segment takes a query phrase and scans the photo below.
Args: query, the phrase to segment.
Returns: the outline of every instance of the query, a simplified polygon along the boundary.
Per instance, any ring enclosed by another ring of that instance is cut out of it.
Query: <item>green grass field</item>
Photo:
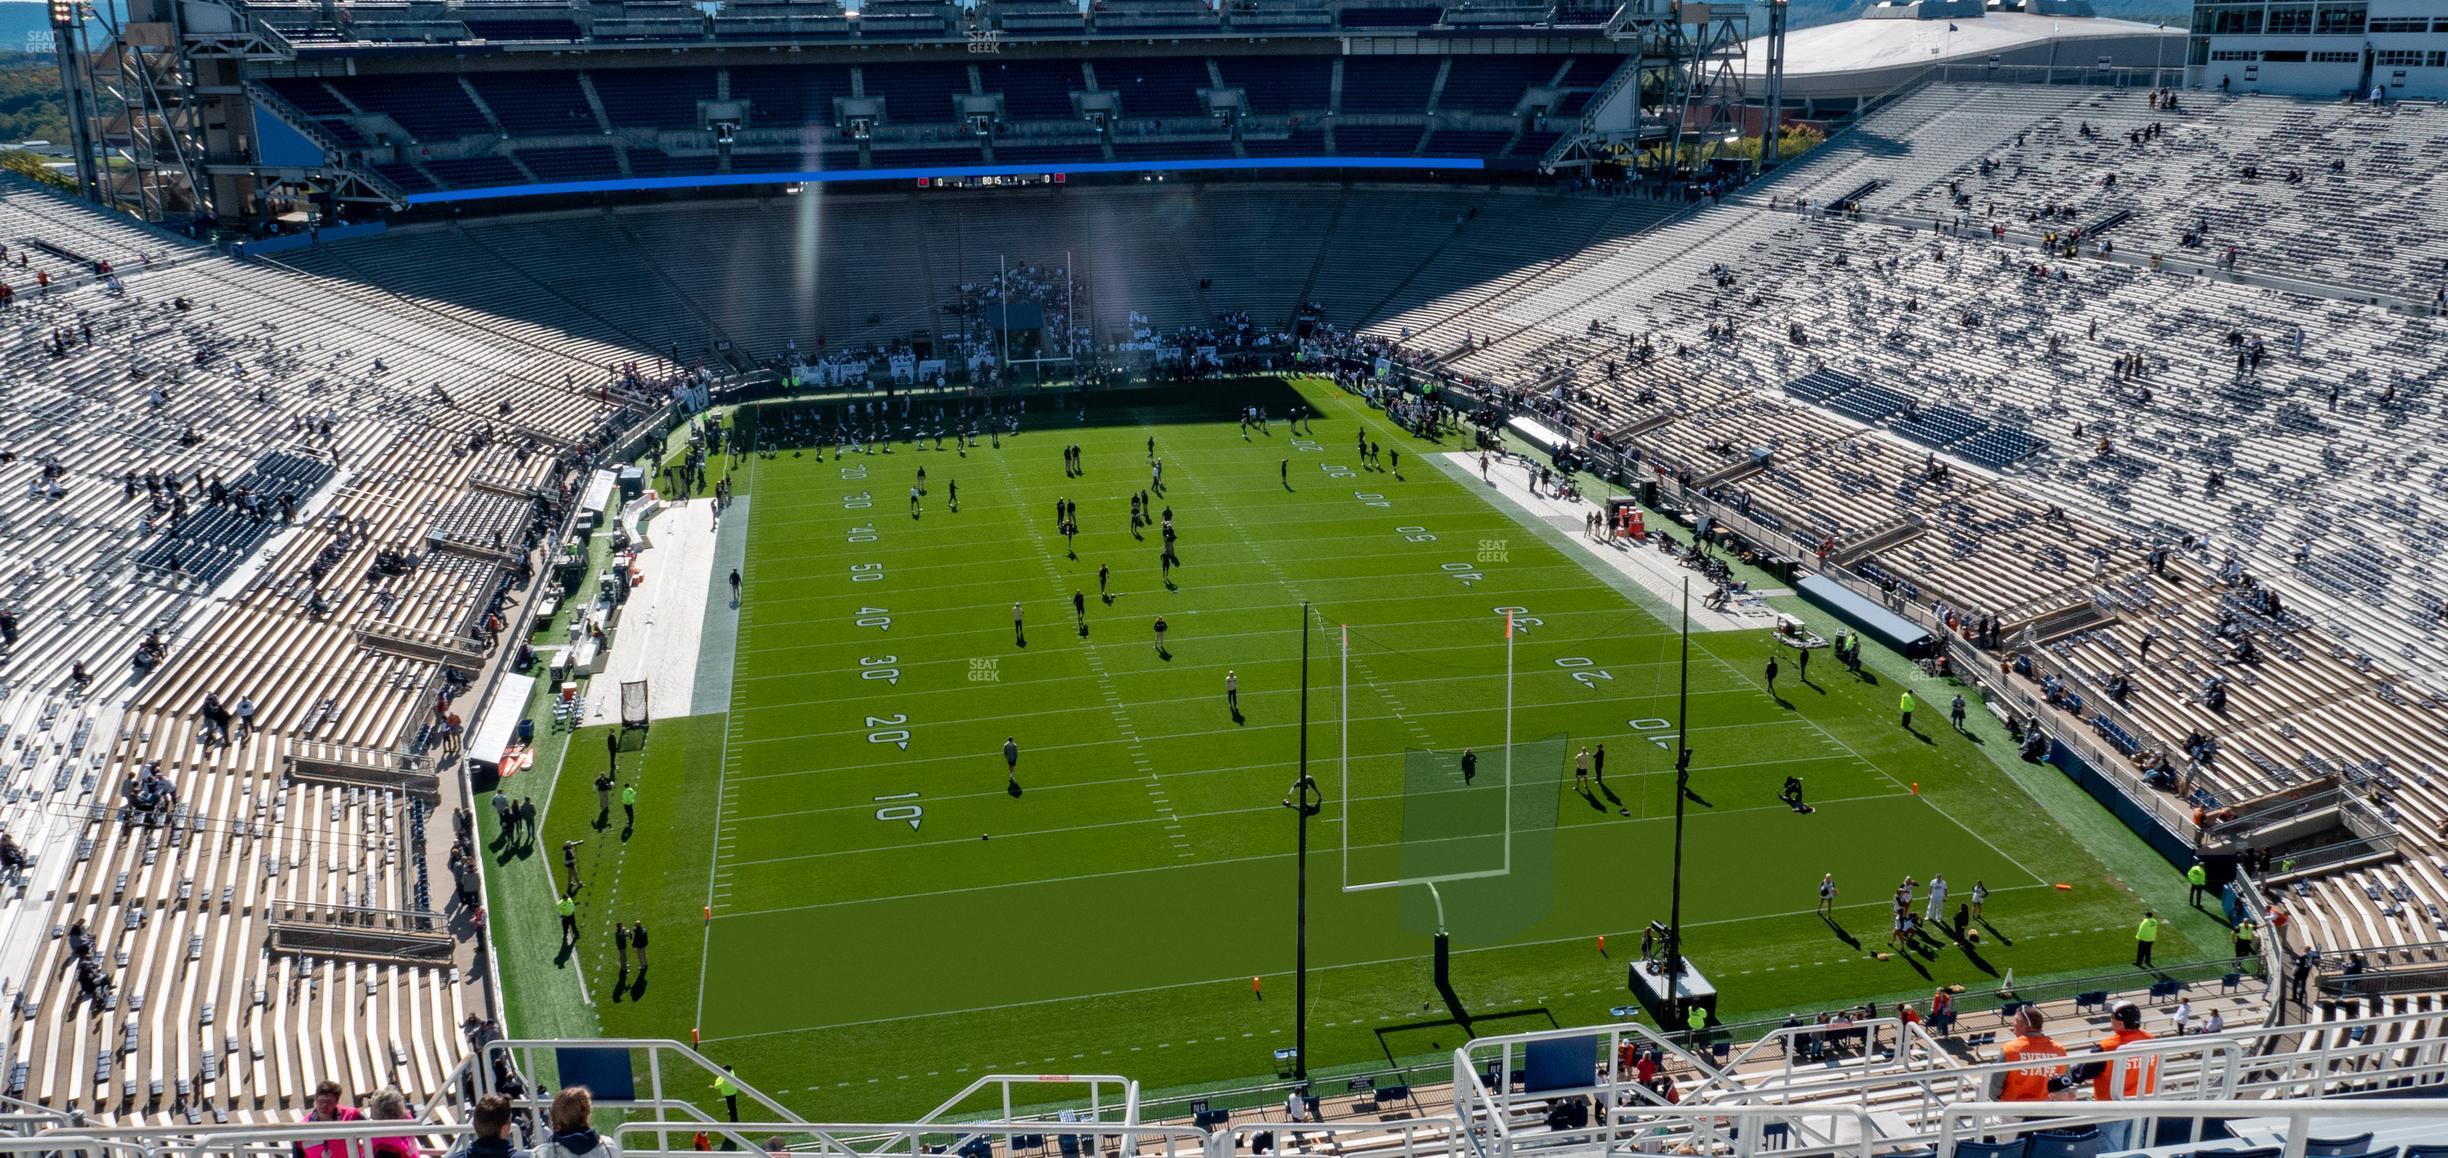
[[[548,812],[543,848],[585,835],[584,942],[557,957],[538,857],[494,846],[514,1023],[689,1040],[807,1115],[840,1121],[912,1116],[982,1072],[1115,1072],[1160,1089],[1261,1082],[1292,1037],[1294,814],[1280,804],[1297,772],[1302,601],[1314,605],[1310,755],[1329,800],[1311,833],[1310,1069],[1363,1068],[1450,1051],[1470,1036],[1608,1021],[1643,926],[1667,915],[1677,643],[1671,627],[1567,540],[1519,521],[1417,441],[1326,383],[1211,387],[1197,405],[1047,413],[995,450],[756,456],[735,475],[751,521],[729,714],[664,720],[623,763],[647,799],[636,832],[593,828],[601,732],[579,732]],[[1689,950],[1735,1017],[1909,995],[1949,981],[1989,989],[2008,967],[2027,980],[2125,965],[2143,896],[2174,910],[2173,874],[2126,887],[2148,855],[2079,797],[2001,766],[1992,729],[1959,737],[1944,720],[1950,689],[1922,685],[1915,733],[1895,720],[1900,663],[1854,676],[1822,658],[1812,683],[1762,689],[1763,633],[1695,635],[1690,666],[1690,742],[1696,753],[1684,898]],[[1463,1028],[1431,985],[1423,890],[1342,891],[1425,862],[1460,871],[1502,864],[1505,606],[1525,621],[1514,650],[1515,770],[1514,873],[1445,887]],[[1983,945],[1879,961],[1894,884],[1934,873],[1993,889]],[[1157,531],[1132,536],[1126,496],[1149,485],[1148,438],[1162,455],[1183,565],[1162,582]],[[620,976],[610,957],[609,922],[644,918],[657,933],[650,976]],[[1230,415],[1245,402],[1285,415],[1298,400],[1321,412],[1312,435],[1240,434]],[[1483,793],[1488,827],[1405,861],[1404,822],[1468,823]],[[1338,761],[1338,628],[1353,632],[1349,788]],[[1602,742],[1609,752],[1603,791],[1575,791],[1562,753]],[[2217,944],[2211,923],[2187,918],[2162,935],[2162,962]],[[1354,429],[1401,451],[1401,474],[1360,466]],[[1797,816],[1774,799],[1785,775],[1804,776],[1817,813]],[[1814,914],[1816,882],[1832,870],[1843,888],[1837,922]],[[1059,497],[1081,506],[1075,558],[1054,529]],[[1482,755],[1474,784],[1450,771],[1466,745]],[[1009,735],[1023,748],[1016,781],[1007,782],[1000,748]],[[905,497],[918,466],[930,474],[922,517]],[[1062,446],[1084,446],[1085,477],[1065,477]],[[1240,678],[1240,719],[1222,694],[1228,668]],[[1073,591],[1087,594],[1086,631],[1071,615]]]

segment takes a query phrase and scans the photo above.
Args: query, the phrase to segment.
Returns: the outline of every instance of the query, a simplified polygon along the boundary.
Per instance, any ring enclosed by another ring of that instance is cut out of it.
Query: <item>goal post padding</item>
[[[650,722],[648,704],[649,700],[648,681],[644,680],[624,681],[621,685],[621,724],[623,728],[647,728]]]

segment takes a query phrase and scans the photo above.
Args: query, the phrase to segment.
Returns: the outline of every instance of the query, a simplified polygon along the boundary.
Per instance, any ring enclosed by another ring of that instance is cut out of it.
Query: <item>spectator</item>
[[[404,1095],[397,1088],[386,1088],[369,1098],[367,1118],[374,1121],[411,1122],[414,1116]],[[367,1154],[372,1158],[417,1158],[420,1149],[414,1137],[402,1135],[374,1138],[367,1145]]]
[[[526,1152],[525,1158],[620,1158],[617,1149],[610,1141],[601,1137],[591,1125],[591,1091],[583,1085],[563,1088],[554,1098],[549,1109],[550,1137],[542,1144]]]
[[[316,1085],[311,1108],[303,1120],[309,1122],[355,1122],[363,1116],[357,1108],[344,1102],[342,1087],[335,1081],[326,1079]],[[334,1139],[322,1142],[301,1144],[298,1149],[298,1158],[350,1158],[349,1142]]]
[[[2088,1063],[2077,1072],[2077,1079],[2087,1079],[2092,1083],[2095,1101],[2132,1100],[2152,1096],[2157,1092],[2158,1060],[2155,1056],[2137,1059],[2123,1067],[2122,1084],[2118,1085],[2118,1066],[2113,1060]],[[2143,1016],[2141,1009],[2131,1002],[2123,1002],[2113,1010],[2111,1031],[2097,1042],[2095,1047],[2099,1053],[2112,1053],[2127,1044],[2152,1040],[2152,1035],[2140,1029]],[[2128,1120],[2103,1123],[2100,1128],[2102,1152],[2127,1149],[2134,1122]]]
[[[2026,1004],[2017,1009],[2012,1023],[2016,1036],[2003,1046],[2000,1060],[2024,1064],[2015,1069],[1992,1074],[1989,1080],[1988,1098],[1995,1101],[2047,1101],[2065,1088],[2066,1066],[2046,1063],[2065,1058],[2067,1052],[2044,1032],[2045,1018],[2037,1006]]]
[[[478,1099],[471,1114],[471,1134],[462,1140],[447,1154],[446,1158],[513,1158],[516,1152],[508,1137],[511,1120],[511,1101],[503,1094],[491,1093]]]

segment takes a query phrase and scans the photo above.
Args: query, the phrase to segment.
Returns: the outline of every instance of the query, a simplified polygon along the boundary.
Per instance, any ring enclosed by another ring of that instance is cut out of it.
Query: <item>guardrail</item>
[[[1951,1153],[1957,1142],[1980,1138],[2008,1140],[2080,1123],[2134,1123],[2138,1133],[2161,1121],[2182,1121],[2192,1126],[2187,1138],[2201,1138],[2200,1125],[2211,1119],[2245,1119],[2267,1124],[2241,1140],[2242,1145],[2278,1145],[2281,1158],[2304,1158],[2315,1124],[2324,1120],[2403,1122],[2408,1128],[2426,1131],[2409,1140],[2432,1140],[2448,1129],[2448,1103],[2421,1099],[2378,1099],[2347,1102],[2308,1102],[2215,1100],[2168,1107],[2145,1101],[2097,1103],[2018,1102],[1961,1104],[1945,1110],[1938,1134],[1938,1152]]]

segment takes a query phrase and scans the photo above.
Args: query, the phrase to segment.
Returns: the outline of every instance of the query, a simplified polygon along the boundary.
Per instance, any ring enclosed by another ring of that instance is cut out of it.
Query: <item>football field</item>
[[[1325,801],[1310,830],[1310,1069],[1366,1068],[1451,1050],[1471,1036],[1608,1021],[1645,925],[1667,917],[1679,640],[1659,609],[1561,532],[1523,522],[1468,471],[1430,461],[1461,446],[1418,441],[1327,383],[1264,381],[1114,398],[1085,415],[1033,406],[1020,433],[990,447],[849,455],[781,448],[734,468],[748,532],[729,713],[657,721],[635,774],[654,807],[635,832],[590,842],[590,889],[607,890],[575,960],[606,1032],[687,1039],[808,1115],[869,1121],[919,1113],[981,1072],[1112,1072],[1167,1089],[1267,1080],[1291,1041],[1296,812],[1284,806],[1302,755],[1302,646],[1310,646],[1307,753]],[[1951,689],[1926,686],[1912,732],[1897,725],[1895,682],[1819,660],[1811,682],[1764,689],[1765,633],[1695,634],[1688,668],[1692,777],[1683,906],[1690,952],[1738,1016],[1969,985],[2120,966],[2141,904],[1944,716]],[[1894,885],[1934,874],[1991,889],[1985,941],[1881,962]],[[600,931],[623,912],[655,922],[654,983],[617,974]],[[1429,980],[1435,910],[1421,886],[1349,892],[1343,886],[1440,873],[1457,1010]],[[592,766],[574,758],[549,815],[546,847],[593,819]],[[1165,573],[1157,527],[1132,528],[1128,497],[1144,489],[1177,528],[1179,565]],[[1605,745],[1604,780],[1577,788],[1570,753]],[[1358,432],[1400,453],[1400,470],[1364,464],[1353,445]],[[1786,776],[1802,776],[1816,812],[1798,815],[1775,799]],[[1243,436],[1232,415],[1243,404],[1267,407],[1272,429]],[[1842,886],[1834,922],[1813,911],[1823,871]],[[2170,928],[2160,959],[2189,960],[2182,930]],[[1062,499],[1079,504],[1075,540],[1057,531]],[[1282,418],[1298,404],[1320,413],[1299,435]]]

